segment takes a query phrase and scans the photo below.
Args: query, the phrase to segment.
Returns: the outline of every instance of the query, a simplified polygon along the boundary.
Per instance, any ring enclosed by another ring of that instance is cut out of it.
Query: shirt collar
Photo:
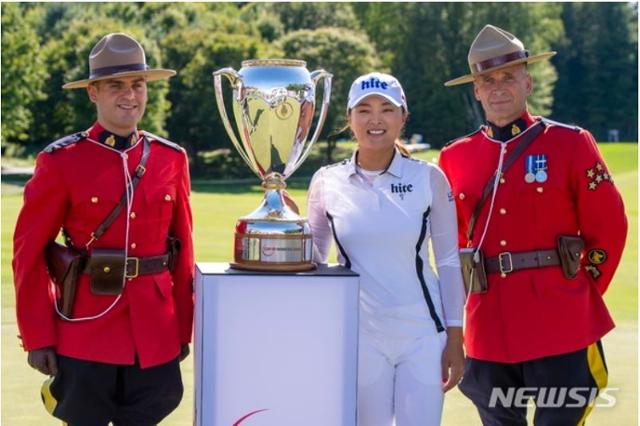
[[[139,141],[140,137],[138,130],[136,130],[127,136],[123,136],[117,135],[105,129],[97,120],[86,132],[88,138],[114,149],[122,151],[126,150],[135,145]]]
[[[530,115],[528,111],[525,111],[520,117],[504,126],[500,127],[490,122],[483,126],[483,130],[486,136],[494,140],[505,142],[510,140],[522,133],[525,130],[535,121],[534,117]]]
[[[394,152],[392,160],[385,170],[380,173],[381,175],[387,172],[396,177],[400,178],[402,177],[403,163],[403,157],[396,147],[394,148]],[[349,161],[348,166],[348,176],[357,175],[357,149],[352,155]]]
[[[391,162],[385,171],[389,173],[398,178],[402,178],[403,162],[403,156],[396,147],[394,149],[394,155]]]

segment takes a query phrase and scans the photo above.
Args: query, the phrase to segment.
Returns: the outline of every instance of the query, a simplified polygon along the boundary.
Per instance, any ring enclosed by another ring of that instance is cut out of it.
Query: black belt
[[[126,278],[134,278],[140,275],[152,274],[162,272],[169,269],[169,253],[157,256],[137,257],[126,257]],[[83,272],[86,273],[90,273],[90,262],[89,260]]]
[[[485,264],[487,273],[498,273],[505,274],[522,269],[546,267],[560,265],[561,263],[558,253],[556,249],[538,250],[522,252],[504,252],[495,257],[485,258]]]

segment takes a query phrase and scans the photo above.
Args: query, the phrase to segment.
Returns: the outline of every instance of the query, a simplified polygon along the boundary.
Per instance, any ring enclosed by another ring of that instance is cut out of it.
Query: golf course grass
[[[610,392],[618,401],[612,408],[596,408],[587,423],[591,425],[637,425],[637,233],[638,229],[637,190],[637,143],[600,144],[601,149],[617,186],[622,192],[629,221],[629,232],[625,252],[617,274],[605,297],[618,327],[603,339],[609,370],[609,386],[618,390]],[[27,366],[26,355],[18,345],[11,267],[13,227],[22,202],[22,184],[2,181],[1,261],[2,351],[2,387],[1,422],[4,426],[61,424],[47,414],[40,400],[39,389],[44,376]],[[259,184],[228,184],[194,181],[192,199],[195,228],[196,259],[200,262],[228,262],[232,257],[233,232],[236,219],[256,208],[263,194]],[[481,425],[473,405],[456,389],[446,395],[443,426]],[[179,408],[163,422],[162,426],[185,426],[193,424],[193,355],[182,364],[185,388],[185,396]],[[295,179],[290,182],[289,192],[305,213],[307,179]],[[415,155],[429,161],[438,155],[436,150]],[[608,206],[592,206],[604,209]]]

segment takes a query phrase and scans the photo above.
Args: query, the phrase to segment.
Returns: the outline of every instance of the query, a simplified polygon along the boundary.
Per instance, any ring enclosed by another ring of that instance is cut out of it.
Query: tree
[[[253,6],[258,10],[263,10],[277,16],[284,27],[285,33],[303,29],[316,29],[324,27],[340,27],[355,30],[359,29],[358,21],[351,7],[348,3],[310,2],[283,2],[279,3],[258,3]]]
[[[45,99],[44,82],[47,77],[47,71],[42,57],[38,55],[41,42],[32,24],[37,15],[37,11],[27,12],[19,3],[3,3],[1,16],[2,24],[1,90],[2,96],[2,144],[3,152],[8,143],[27,145],[31,137],[28,131],[33,122],[33,115],[32,108],[35,102]]]
[[[553,111],[553,118],[587,127],[600,139],[606,140],[608,129],[619,129],[623,139],[637,140],[638,113],[637,72],[638,67],[637,22],[637,9],[630,4],[620,3],[565,3],[563,7],[562,17],[565,23],[566,37],[558,41],[554,46],[559,52],[554,61],[558,69],[560,76],[554,92],[555,101]]]
[[[315,30],[303,30],[291,32],[278,41],[286,58],[304,59],[307,63],[307,68],[311,71],[322,68],[333,74],[333,85],[331,94],[330,109],[322,132],[325,136],[336,132],[339,128],[344,126],[347,98],[351,83],[359,76],[379,69],[379,59],[375,50],[366,35],[362,33],[341,28],[322,28]],[[335,145],[335,138],[331,138],[327,151],[327,161],[332,162],[332,152]],[[319,97],[316,105],[320,104]]]

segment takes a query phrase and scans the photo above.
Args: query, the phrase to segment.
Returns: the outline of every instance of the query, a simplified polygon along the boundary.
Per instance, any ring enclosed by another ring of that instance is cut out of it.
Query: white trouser
[[[358,393],[357,402],[358,416],[358,426],[392,426],[395,417],[395,426],[425,426],[440,425],[443,402],[441,356],[446,343],[446,332],[435,333],[420,337],[384,337],[361,330],[359,338]]]

